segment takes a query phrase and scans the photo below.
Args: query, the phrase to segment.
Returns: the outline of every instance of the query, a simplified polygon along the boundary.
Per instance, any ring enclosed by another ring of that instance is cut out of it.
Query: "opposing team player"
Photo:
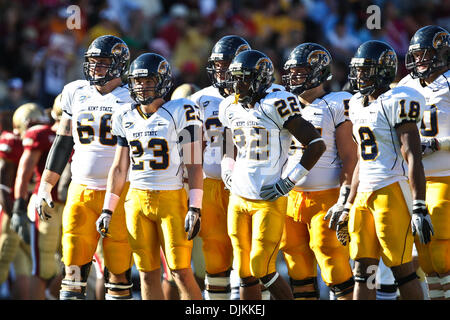
[[[416,90],[406,87],[388,88],[396,76],[397,64],[397,57],[393,49],[386,43],[379,41],[367,41],[360,46],[351,61],[349,78],[353,86],[358,92],[350,100],[349,116],[353,124],[353,134],[358,144],[358,163],[355,169],[350,193],[337,226],[337,235],[343,245],[347,243],[350,235],[350,256],[355,262],[353,273],[355,281],[354,299],[375,299],[376,291],[374,286],[369,286],[368,279],[376,269],[381,256],[385,265],[390,267],[396,280],[402,299],[423,299],[423,293],[412,262],[413,234],[417,234],[423,243],[428,243],[433,232],[430,216],[425,205],[425,178],[421,158],[420,141],[417,125],[421,120],[425,103],[424,97]]]
[[[352,299],[354,283],[349,258],[348,249],[340,244],[336,237],[335,230],[337,219],[333,205],[340,199],[336,207],[342,206],[350,191],[351,177],[357,161],[356,145],[352,140],[352,125],[348,118],[348,103],[352,95],[347,92],[337,92],[327,93],[324,89],[324,81],[331,79],[331,55],[323,46],[313,43],[305,43],[296,47],[291,53],[284,66],[287,73],[283,78],[283,83],[287,90],[297,95],[302,106],[301,112],[304,119],[312,123],[321,134],[328,148],[306,177],[297,182],[293,190],[289,193],[285,229],[280,247],[284,254],[294,297],[300,299],[319,299],[316,260],[320,267],[322,278],[334,293],[337,299]],[[294,139],[294,153],[289,157],[287,171],[291,170],[300,160],[303,154],[302,146]]]
[[[146,53],[133,60],[129,70],[129,87],[131,95],[136,102],[125,110],[114,115],[112,133],[118,140],[118,146],[113,164],[108,175],[107,193],[101,215],[97,222],[97,229],[104,237],[110,228],[109,222],[116,214],[116,207],[129,171],[130,187],[125,205],[126,215],[126,224],[136,266],[140,273],[141,285],[141,295],[143,299],[164,299],[160,283],[160,247],[163,247],[167,262],[179,290],[181,299],[202,299],[202,295],[191,268],[192,240],[200,231],[203,185],[201,143],[201,119],[197,106],[187,99],[177,99],[165,103],[164,98],[172,86],[171,68],[166,59],[157,54]],[[189,184],[189,208],[185,189],[183,187],[183,166],[187,168]]]
[[[47,156],[56,135],[57,130],[62,112],[60,103],[61,95],[58,95],[54,102],[51,114],[54,120],[53,124],[49,122],[33,126],[24,133],[23,140],[24,151],[21,157],[15,182],[14,195],[15,200],[13,208],[13,214],[20,216],[23,223],[29,229],[31,226],[31,240],[30,242],[33,267],[30,287],[31,299],[36,300],[44,300],[46,289],[53,280],[60,283],[59,268],[59,263],[56,259],[55,253],[57,254],[61,244],[61,227],[63,203],[59,200],[54,187],[52,197],[54,200],[55,207],[53,211],[53,219],[45,221],[39,221],[34,205],[34,199],[37,193],[42,173],[44,169]],[[36,181],[33,193],[29,201],[28,188],[34,175]],[[33,222],[32,226],[27,224],[29,220]]]
[[[450,160],[450,74],[449,70],[450,58],[450,36],[446,30],[437,26],[427,26],[418,30],[412,38],[406,58],[406,66],[411,73],[400,81],[399,85],[411,87],[419,91],[426,98],[426,104],[420,130],[423,154],[423,163],[427,182],[426,199],[426,204],[429,210],[435,233],[428,244],[424,245],[416,241],[416,245],[419,255],[419,262],[422,269],[426,274],[431,299],[450,299]]]
[[[232,248],[230,239],[227,232],[227,211],[229,196],[229,190],[225,186],[221,178],[222,143],[220,139],[223,133],[223,127],[218,117],[219,113],[219,104],[229,93],[226,88],[225,74],[231,61],[238,53],[250,49],[248,42],[240,36],[230,35],[222,38],[215,44],[209,57],[207,71],[212,85],[193,94],[191,98],[201,109],[203,113],[204,155],[203,169],[204,175],[204,191],[202,205],[202,227],[199,235],[202,239],[203,243],[202,249],[205,261],[205,298],[209,300],[230,299],[230,275],[232,263]]]
[[[325,150],[325,146],[319,134],[310,123],[303,119],[300,114],[300,104],[294,95],[286,91],[266,92],[273,80],[273,64],[265,54],[255,50],[247,50],[238,54],[231,63],[229,69],[228,89],[234,94],[221,102],[219,109],[219,119],[225,128],[225,152],[221,167],[224,181],[231,193],[228,210],[228,232],[232,243],[234,259],[234,266],[237,270],[241,279],[240,299],[261,299],[259,280],[267,287],[274,299],[292,299],[293,295],[287,283],[276,271],[276,259],[285,221],[286,195],[301,178],[305,176],[317,161]],[[281,174],[287,161],[288,151],[293,135],[307,147],[299,163],[282,179]],[[233,143],[237,148],[238,153],[234,161],[233,148],[228,144],[232,136]]]
[[[61,102],[63,113],[55,140],[49,153],[35,203],[40,219],[45,220],[52,217],[49,208],[54,206],[51,193],[66,165],[73,149],[75,150],[71,165],[72,177],[63,213],[62,230],[62,259],[65,266],[65,272],[60,293],[60,299],[85,299],[86,282],[100,235],[97,232],[95,223],[102,209],[106,191],[107,174],[112,164],[118,139],[111,134],[111,118],[113,113],[123,108],[132,101],[127,88],[122,82],[121,78],[127,70],[130,54],[127,46],[121,39],[108,35],[96,38],[91,44],[85,54],[84,71],[86,80],[75,81],[66,85],[62,93]],[[106,299],[131,299],[131,274],[132,258],[131,249],[128,243],[123,205],[126,192],[124,188],[115,215],[110,224],[110,237],[103,239]]]
[[[29,237],[29,233],[28,228],[20,230],[20,237],[15,230],[11,227],[11,222],[13,202],[13,192],[15,179],[18,165],[23,149],[19,128],[26,124],[31,115],[40,118],[42,114],[33,113],[28,106],[21,105],[14,113],[15,117],[13,118],[13,113],[5,111],[0,113],[1,123],[0,148],[0,223],[0,285],[8,279],[11,264],[15,259],[21,245],[26,243],[22,239]],[[27,280],[26,276],[23,277],[19,274],[13,286],[17,288],[23,287],[24,290],[14,290],[17,294],[12,297],[19,299],[21,298],[26,299],[30,297],[27,295],[28,287],[23,285]],[[15,126],[13,131],[13,119],[19,119],[21,120]],[[17,224],[17,231],[21,228],[20,224]],[[21,268],[18,264],[16,270]],[[16,126],[20,124],[20,127]]]

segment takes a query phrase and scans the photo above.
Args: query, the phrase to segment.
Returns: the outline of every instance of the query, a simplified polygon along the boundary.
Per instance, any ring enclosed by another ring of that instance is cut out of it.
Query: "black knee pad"
[[[104,268],[105,288],[105,298],[108,300],[128,300],[132,299],[132,295],[131,292],[133,285],[131,277],[131,268],[126,271],[125,274],[127,281],[126,283],[120,282],[122,283],[111,283],[110,280],[110,273],[106,267]],[[124,291],[129,290],[129,294],[125,295],[112,295],[108,294],[107,290],[110,290],[116,292]]]
[[[406,276],[401,278],[396,278],[394,275],[394,279],[395,277],[397,287],[399,287],[407,283],[408,282],[412,281],[419,278],[416,273],[417,272],[414,272]]]
[[[316,298],[318,299],[320,297],[320,293],[318,289],[318,286],[317,277],[310,277],[312,278],[308,278],[301,280],[297,280],[290,278],[290,282],[291,288],[296,287],[300,287],[308,285],[313,284],[314,290],[315,291],[299,292],[293,292],[293,295],[295,299]]]
[[[60,291],[60,300],[84,300],[86,295],[86,291],[87,281],[92,263],[92,261],[80,267],[74,265],[74,273],[76,273],[79,267],[79,277],[75,274],[69,276],[75,276],[75,279],[66,279],[66,271],[63,267],[63,274],[62,287]],[[81,288],[81,293],[73,290],[80,290]]]
[[[355,281],[353,278],[353,277],[348,280],[342,283],[330,286],[330,290],[333,292],[335,297],[338,298],[346,295],[352,292],[353,292]]]

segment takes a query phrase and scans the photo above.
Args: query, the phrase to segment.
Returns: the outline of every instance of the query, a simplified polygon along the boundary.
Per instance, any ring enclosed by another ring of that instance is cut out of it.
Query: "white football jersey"
[[[241,104],[235,101],[235,97],[231,96],[222,101],[219,108],[219,119],[223,125],[231,130],[233,137],[233,142],[238,151],[232,176],[231,192],[242,197],[249,199],[261,200],[260,193],[261,187],[277,182],[280,178],[287,161],[290,144],[292,140],[292,134],[283,127],[286,120],[295,115],[300,115],[300,104],[296,96],[286,91],[275,91],[267,95],[251,109],[244,108]]]
[[[315,128],[319,131],[326,145],[327,149],[307,175],[300,180],[296,185],[294,189],[298,191],[318,191],[331,189],[340,187],[340,183],[339,179],[342,166],[342,162],[338,155],[336,143],[336,129],[344,122],[349,120],[348,111],[349,101],[352,96],[349,92],[331,92],[322,97],[315,99],[311,104],[307,105],[301,109],[302,117],[306,120],[313,124]],[[287,167],[284,173],[287,174],[299,163],[303,154],[304,148],[300,142],[294,137],[291,146],[290,154]]]
[[[420,134],[424,137],[450,137],[450,70],[441,75],[433,82],[429,85],[425,87],[421,86],[420,79],[413,79],[409,74],[398,83],[401,85],[411,87],[420,92],[426,98],[426,106],[423,113],[423,119],[420,125]],[[450,152],[445,150],[441,150],[428,155],[422,159],[426,176],[450,176]]]
[[[148,118],[142,111],[139,105],[133,103],[129,109],[119,113],[115,113],[113,117],[112,131],[114,135],[126,140],[130,150],[131,167],[129,175],[130,187],[148,190],[177,190],[183,187],[183,167],[182,150],[179,137],[187,138],[185,128],[194,125],[201,126],[202,122],[198,108],[193,102],[184,98],[168,101]]]
[[[359,93],[355,94],[350,101],[349,117],[353,124],[353,136],[357,141],[360,154],[359,169],[359,183],[358,192],[373,191],[399,181],[407,179],[408,167],[401,154],[399,140],[395,128],[402,123],[411,122],[420,123],[425,105],[425,99],[417,90],[407,87],[397,87],[384,93],[366,106],[363,105],[363,96]]]
[[[196,105],[200,107],[202,113],[204,138],[206,142],[206,146],[204,152],[203,172],[205,177],[220,180],[221,178],[221,172],[222,146],[221,139],[217,138],[222,136],[224,129],[218,117],[219,115],[219,105],[224,98],[216,87],[209,86],[191,95],[190,98]],[[280,91],[285,90],[283,86],[275,84],[272,84],[266,92]]]
[[[133,101],[130,96],[127,86],[123,85],[118,87],[108,94],[103,95],[99,93],[95,87],[85,80],[77,80],[66,85],[62,91],[61,102],[64,117],[72,120],[72,133],[74,141],[74,152],[71,166],[72,180],[76,183],[82,184],[92,188],[105,189],[107,180],[108,173],[113,161],[117,142],[117,138],[111,134],[111,118],[113,113],[124,108],[129,108],[129,103]]]

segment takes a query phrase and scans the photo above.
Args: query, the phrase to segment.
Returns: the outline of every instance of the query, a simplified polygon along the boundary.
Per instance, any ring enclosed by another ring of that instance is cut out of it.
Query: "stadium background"
[[[156,52],[167,58],[171,64],[175,78],[175,88],[182,83],[196,83],[200,88],[210,85],[205,68],[209,54],[215,42],[224,35],[235,34],[244,37],[253,48],[265,52],[272,60],[276,69],[276,82],[280,83],[283,64],[291,50],[301,42],[317,42],[327,47],[333,58],[332,68],[333,78],[328,84],[329,90],[339,90],[346,84],[350,59],[360,44],[371,39],[387,41],[395,50],[399,59],[398,80],[405,75],[404,58],[411,37],[421,26],[436,24],[450,30],[450,0],[380,0],[376,1],[338,0],[189,0],[185,1],[155,0],[83,0],[75,1],[53,0],[0,0],[0,110],[14,110],[25,102],[36,102],[43,108],[50,108],[65,84],[74,80],[84,78],[82,69],[83,55],[91,41],[100,35],[109,34],[121,37],[129,46],[132,60],[143,52]],[[369,5],[377,5],[381,10],[381,29],[369,30],[366,25],[369,15],[366,11]],[[71,5],[77,5],[80,9],[80,29],[68,29],[67,22],[70,16],[66,9]],[[284,265],[279,258],[280,274],[285,275]],[[133,275],[135,281],[137,275],[135,269]]]

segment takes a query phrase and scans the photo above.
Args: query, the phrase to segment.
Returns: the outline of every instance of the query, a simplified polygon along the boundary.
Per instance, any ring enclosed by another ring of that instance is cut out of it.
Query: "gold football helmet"
[[[51,116],[55,121],[59,121],[61,118],[62,114],[61,97],[61,92],[55,99],[52,108],[51,112]]]
[[[22,136],[23,136],[26,130],[33,125],[38,124],[46,123],[47,119],[42,109],[35,103],[25,103],[17,108],[13,116],[13,130]]]
[[[194,93],[200,89],[194,84],[189,83],[185,83],[177,87],[173,92],[171,96],[171,100],[173,100],[181,98],[188,98]]]

